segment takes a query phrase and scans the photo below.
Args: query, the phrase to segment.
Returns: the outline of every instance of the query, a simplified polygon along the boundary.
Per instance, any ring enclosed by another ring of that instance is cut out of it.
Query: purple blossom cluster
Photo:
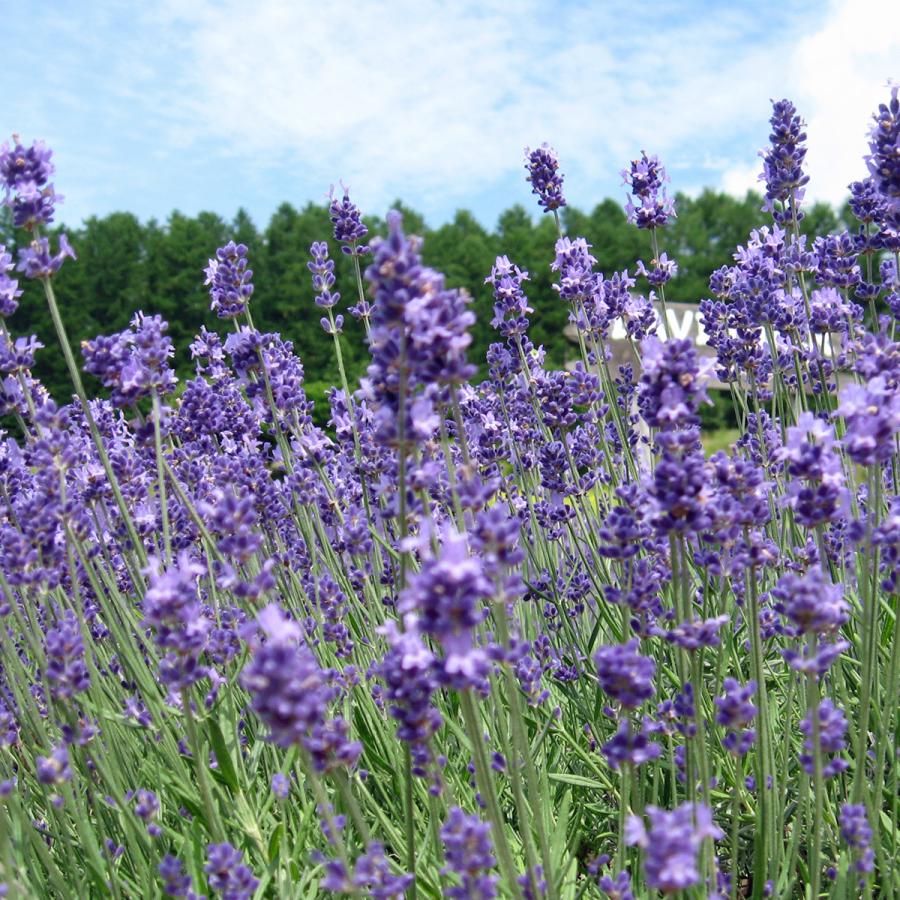
[[[705,840],[719,840],[725,834],[714,823],[711,809],[707,805],[685,803],[670,812],[653,806],[646,807],[650,825],[648,829],[640,818],[634,816],[629,819],[626,835],[627,842],[638,846],[645,851],[644,870],[647,887],[669,894],[679,892],[701,882],[698,855]]]
[[[374,298],[369,345],[372,361],[368,368],[365,389],[378,404],[377,424],[379,440],[390,443],[400,442],[404,447],[416,430],[429,435],[434,431],[434,388],[462,384],[475,372],[465,357],[471,340],[468,330],[475,317],[467,308],[468,298],[458,291],[445,289],[443,276],[421,264],[420,240],[404,235],[401,214],[392,211],[388,217],[388,237],[372,242],[373,260],[365,272]],[[402,408],[404,415],[401,423],[399,414]]]
[[[349,198],[349,189],[341,184],[343,195],[341,200],[334,196],[333,187],[330,196],[330,216],[333,227],[334,238],[341,244],[342,253],[352,256],[363,256],[370,250],[366,245],[360,243],[368,234],[368,229],[362,221],[360,210]]]
[[[53,153],[42,141],[35,141],[31,147],[25,147],[14,134],[11,143],[5,142],[0,146],[0,177],[3,189],[3,204],[11,208],[15,226],[31,231],[37,226],[52,223],[55,203],[63,198],[56,195],[50,179],[55,170],[51,160]]]
[[[444,895],[459,900],[493,900],[497,895],[497,876],[488,873],[497,865],[490,834],[490,826],[474,815],[468,815],[458,807],[453,807],[440,833],[445,852],[446,863],[444,871],[459,876],[460,884],[447,890]]]
[[[651,658],[638,653],[639,642],[634,639],[624,645],[601,647],[594,656],[600,688],[614,700],[629,709],[636,708],[652,697],[656,691],[653,682],[656,671],[656,662]]]
[[[251,662],[242,672],[241,682],[252,697],[252,708],[261,721],[269,728],[271,740],[282,748],[300,744],[310,756],[316,769],[324,772],[336,766],[353,767],[363,748],[348,737],[349,726],[342,717],[330,717],[330,707],[339,691],[331,682],[308,647],[300,642],[302,630],[274,603],[261,612],[259,623],[264,635],[256,647]]]
[[[804,195],[804,188],[810,178],[802,171],[806,153],[804,124],[792,102],[786,99],[773,103],[773,112],[770,122],[772,129],[770,136],[770,147],[760,152],[763,162],[763,172],[759,178],[766,184],[766,203],[763,209],[773,213],[776,222],[783,224],[798,220],[803,216],[799,209]]]
[[[635,224],[638,228],[651,230],[665,226],[675,215],[674,203],[667,195],[665,185],[669,180],[665,170],[656,156],[649,156],[643,151],[641,157],[631,162],[629,168],[622,170],[623,184],[628,185],[632,196],[626,203],[626,211],[629,221]]]
[[[532,193],[538,196],[538,204],[546,212],[552,212],[566,205],[566,201],[563,194],[563,177],[559,170],[559,164],[557,154],[546,142],[535,150],[525,149],[525,168],[528,173],[527,178],[532,187]]]
[[[12,315],[18,309],[18,299],[22,294],[18,281],[7,274],[13,270],[14,265],[12,257],[4,245],[0,244],[0,315],[5,318]]]
[[[727,676],[723,683],[724,695],[715,698],[715,704],[717,708],[716,721],[726,729],[726,735],[722,743],[730,752],[738,756],[744,756],[755,742],[756,732],[751,725],[757,715],[758,710],[753,700],[757,692],[757,685],[752,681],[743,686],[735,679]]]
[[[111,400],[115,406],[126,407],[152,395],[164,396],[174,388],[177,379],[169,363],[174,353],[172,339],[167,335],[168,325],[159,315],[147,316],[137,312],[126,330],[109,336],[99,336],[93,340],[84,342],[81,349],[87,372],[96,376],[111,393]]]
[[[483,561],[469,553],[466,536],[448,530],[443,536],[439,554],[425,561],[420,572],[415,575],[400,597],[399,610],[402,614],[413,614],[415,627],[435,640],[442,649],[441,676],[456,687],[461,688],[481,685],[488,671],[488,657],[485,649],[478,645],[477,630],[489,613],[485,604],[495,591],[484,570]]]
[[[205,271],[206,277],[205,285],[209,285],[211,301],[210,307],[221,319],[233,319],[245,312],[249,301],[253,293],[252,270],[248,268],[247,246],[230,241],[224,246],[217,249],[214,258],[210,259]]]

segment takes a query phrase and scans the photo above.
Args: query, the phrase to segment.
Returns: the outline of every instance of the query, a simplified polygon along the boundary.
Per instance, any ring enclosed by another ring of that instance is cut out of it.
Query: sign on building
[[[693,342],[700,356],[714,358],[715,350],[708,345],[708,337],[702,325],[700,309],[698,304],[679,302],[667,302],[666,306],[669,337],[676,339],[688,339]],[[607,342],[607,346],[611,353],[610,367],[612,372],[616,372],[621,364],[635,364],[635,356],[628,338],[623,319],[616,319],[612,325]],[[831,335],[822,349],[827,356],[840,349],[839,335]],[[660,340],[666,341],[667,335],[662,323],[662,306],[657,302],[656,307],[659,320],[657,334]],[[569,323],[564,330],[565,336],[574,343],[578,343],[578,334],[574,325]],[[728,385],[713,376],[708,383],[710,388],[727,389]],[[760,338],[765,344],[766,336],[764,332]]]

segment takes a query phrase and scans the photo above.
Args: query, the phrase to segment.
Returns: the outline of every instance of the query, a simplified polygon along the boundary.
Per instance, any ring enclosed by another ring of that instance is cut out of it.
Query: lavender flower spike
[[[368,229],[362,221],[360,211],[356,205],[350,201],[348,187],[341,182],[343,196],[340,200],[334,196],[334,188],[329,192],[330,204],[330,216],[333,227],[335,239],[341,243],[342,252],[351,256],[362,256],[369,252],[369,247],[360,243],[368,234]]]
[[[668,179],[665,169],[656,156],[649,156],[642,151],[640,159],[633,160],[628,169],[622,170],[623,183],[629,186],[634,200],[628,199],[625,207],[628,220],[641,229],[654,229],[665,225],[676,216],[674,204],[667,194],[664,186]]]
[[[0,147],[0,183],[3,189],[3,204],[12,208],[14,225],[31,231],[40,224],[50,224],[53,220],[55,202],[63,198],[55,194],[54,185],[48,181],[55,170],[51,160],[53,153],[42,141],[35,141],[29,149],[22,145],[17,135],[13,135],[13,144],[3,143]]]
[[[18,307],[18,298],[23,294],[18,285],[18,281],[9,277],[8,273],[13,269],[12,255],[7,252],[5,245],[0,244],[0,316],[7,317],[13,314]]]
[[[685,803],[670,812],[651,806],[646,807],[650,821],[650,829],[646,829],[643,822],[637,816],[631,816],[626,827],[626,843],[639,845],[645,852],[644,869],[647,886],[667,894],[676,893],[700,882],[700,872],[696,861],[703,841],[708,838],[718,840],[724,833],[714,824],[710,808],[704,804]]]
[[[874,121],[870,133],[870,154],[865,157],[872,178],[892,213],[900,211],[900,95],[900,85],[892,84],[890,102],[881,104],[878,111],[873,117]]]
[[[638,639],[633,639],[626,644],[601,647],[594,656],[600,687],[612,698],[628,708],[635,708],[652,697],[655,692],[653,681],[656,670],[656,664],[654,660],[638,653]]]
[[[214,258],[209,260],[209,264],[205,270],[206,278],[205,284],[210,286],[211,308],[221,319],[232,319],[245,312],[254,288],[252,281],[253,271],[248,268],[247,249],[245,245],[231,241],[217,250]]]
[[[802,172],[806,153],[804,124],[790,100],[773,101],[773,114],[770,120],[772,131],[770,135],[770,148],[759,152],[763,160],[763,171],[758,179],[766,183],[766,201],[762,210],[772,213],[776,222],[783,225],[803,218],[799,209],[809,177]]]
[[[562,192],[563,184],[563,177],[558,170],[558,159],[556,153],[547,143],[543,143],[540,147],[532,151],[525,147],[526,163],[525,167],[528,172],[527,180],[532,186],[532,192],[538,196],[538,204],[548,213],[567,205]]]

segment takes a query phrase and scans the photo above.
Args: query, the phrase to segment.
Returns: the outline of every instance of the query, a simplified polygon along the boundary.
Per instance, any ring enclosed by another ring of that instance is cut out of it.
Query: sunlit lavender
[[[124,330],[71,345],[65,325],[74,313],[54,276],[80,253],[53,224],[58,205],[51,148],[15,137],[0,148],[1,195],[16,229],[15,246],[0,246],[0,365],[3,408],[0,487],[0,895],[12,897],[429,898],[890,898],[900,896],[900,639],[900,341],[900,103],[894,86],[870,119],[870,152],[847,177],[856,230],[815,236],[803,232],[807,139],[802,113],[790,100],[775,101],[759,169],[771,224],[749,233],[697,302],[709,349],[670,333],[665,290],[678,282],[677,248],[666,247],[667,228],[678,214],[662,161],[642,150],[624,164],[625,212],[647,247],[630,271],[601,272],[587,240],[568,231],[562,160],[547,143],[526,152],[526,178],[559,238],[544,248],[558,303],[567,308],[577,361],[555,370],[529,335],[542,310],[529,296],[530,274],[505,254],[482,276],[493,292],[495,333],[481,381],[472,355],[472,299],[422,260],[422,242],[392,210],[383,230],[368,226],[347,185],[329,193],[332,234],[320,234],[296,269],[310,280],[339,375],[320,418],[304,387],[308,373],[289,340],[254,327],[253,256],[242,242],[204,248],[209,267],[186,275],[205,282],[221,332],[200,329],[190,348],[196,375],[179,381],[168,323],[148,308]],[[59,342],[54,348],[16,330],[26,280],[41,284]],[[725,391],[740,429],[729,449],[709,453],[700,415],[714,390]],[[70,396],[53,398],[33,373],[39,354],[62,353],[72,381]],[[347,375],[344,326],[359,319],[371,361],[362,379]],[[355,281],[337,277],[340,254],[352,259]],[[625,341],[628,362],[613,362],[613,342]]]

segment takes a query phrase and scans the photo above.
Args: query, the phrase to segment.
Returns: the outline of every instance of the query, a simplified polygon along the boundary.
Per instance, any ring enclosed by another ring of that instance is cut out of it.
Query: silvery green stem
[[[224,833],[212,795],[211,787],[207,767],[207,761],[203,756],[204,747],[200,742],[193,710],[191,705],[193,692],[189,689],[184,689],[181,693],[189,744],[194,761],[198,784],[207,820],[207,826],[211,835],[215,841],[220,842],[224,840]]]
[[[807,678],[807,706],[811,717],[812,733],[813,779],[812,783],[813,795],[811,848],[809,861],[811,892],[813,900],[819,897],[819,891],[821,880],[821,853],[824,801],[823,764],[821,746],[821,723],[819,713],[819,689],[816,675],[810,674]],[[809,650],[811,658],[816,655],[817,637],[813,632],[809,639]]]
[[[56,333],[61,347],[68,371],[89,427],[90,433],[105,473],[135,552],[141,565],[145,566],[147,562],[146,552],[140,539],[109,459],[102,437],[93,415],[69,341],[65,327],[60,315],[50,277],[45,275],[41,280]]]
[[[154,388],[152,395],[153,412],[154,444],[157,468],[157,477],[163,536],[166,563],[170,564],[172,560],[172,549],[166,488],[166,481],[164,471],[164,460],[161,436],[161,406],[158,395]]]
[[[662,317],[664,333],[667,340],[671,338],[665,292],[665,285],[659,284],[659,295],[662,313]],[[659,260],[659,250],[657,234],[656,233],[657,229],[654,227],[649,229],[650,231],[652,252],[655,260]]]
[[[492,825],[492,836],[498,852],[500,867],[509,890],[513,895],[521,900],[521,891],[517,880],[516,869],[506,835],[505,824],[498,802],[491,770],[485,754],[482,730],[471,691],[465,690],[459,692],[460,703],[474,757],[476,781],[479,791],[487,806],[488,815]]]

